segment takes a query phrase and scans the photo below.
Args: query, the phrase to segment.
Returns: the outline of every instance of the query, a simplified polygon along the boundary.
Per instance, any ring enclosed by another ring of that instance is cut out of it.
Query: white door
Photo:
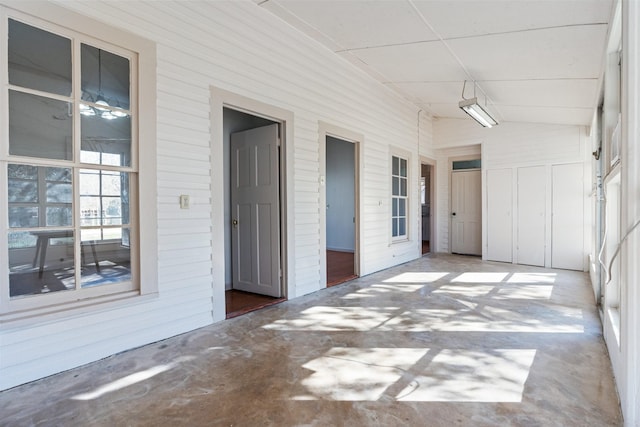
[[[465,170],[463,171],[452,171],[451,181],[452,183],[451,200],[451,247],[452,253],[475,255],[481,255],[481,170]]]
[[[583,164],[575,164],[557,165],[553,166],[552,191],[552,248],[551,263],[553,268],[559,268],[577,270],[583,270],[585,257],[583,245],[584,235],[583,221],[584,209]]]
[[[512,253],[513,239],[512,231],[513,227],[512,208],[512,169],[487,170],[487,251],[486,256],[487,260],[506,262],[512,262]]]
[[[231,175],[233,288],[240,290],[277,297],[282,296],[280,283],[279,204],[279,193],[278,124],[231,134]]]
[[[545,233],[546,187],[545,166],[538,167],[526,167],[518,169],[517,200],[518,215],[517,224],[517,263],[538,266],[545,266]]]

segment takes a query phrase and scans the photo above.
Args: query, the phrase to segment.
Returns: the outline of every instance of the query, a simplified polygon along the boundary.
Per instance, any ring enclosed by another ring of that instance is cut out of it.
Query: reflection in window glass
[[[71,78],[72,73],[71,56],[71,40],[9,18],[8,62],[9,84],[70,97],[72,85]]]
[[[100,116],[82,116],[81,121],[81,149],[84,153],[81,156],[82,161],[86,163],[99,164],[113,164],[117,155],[119,162],[117,166],[131,166],[131,121],[130,117],[119,118],[117,120],[105,119]],[[100,155],[96,156],[87,155],[92,152]]]
[[[80,225],[84,227],[93,227],[128,224],[129,220],[129,173],[103,170],[81,169],[80,174]],[[104,229],[96,239],[107,239],[107,229]]]
[[[38,207],[9,207],[9,227],[14,228],[25,228],[38,227],[39,223],[39,211]]]
[[[9,270],[10,296],[15,297],[55,292],[74,289],[75,285],[74,270],[74,240],[72,231],[42,231],[35,232],[11,232],[8,237],[9,243]]]
[[[130,105],[130,71],[129,60],[123,57],[95,47],[84,44],[81,44],[81,51],[82,81],[82,99],[86,101],[93,102],[103,101],[110,106],[128,110]]]
[[[14,155],[51,159],[72,160],[72,135],[71,104],[67,102],[9,90],[9,154]]]
[[[130,263],[131,259],[130,248],[128,244],[128,228],[126,234],[122,228],[90,229],[82,229],[81,236],[83,252],[81,274],[81,288],[131,281],[131,268]],[[123,242],[123,236],[127,235],[127,242]]]

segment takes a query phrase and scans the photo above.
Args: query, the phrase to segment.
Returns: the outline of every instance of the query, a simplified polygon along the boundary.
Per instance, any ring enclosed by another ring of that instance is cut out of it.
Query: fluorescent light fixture
[[[484,109],[479,105],[477,101],[477,97],[468,99],[464,99],[459,102],[459,107],[480,124],[484,127],[490,128],[499,124],[485,109]]]

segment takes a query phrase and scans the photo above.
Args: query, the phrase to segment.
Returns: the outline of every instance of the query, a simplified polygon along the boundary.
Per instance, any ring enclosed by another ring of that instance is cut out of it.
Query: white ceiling
[[[457,105],[462,98],[463,81],[467,81],[465,98],[473,98],[473,80],[479,100],[500,121],[534,122],[589,125],[596,105],[612,5],[612,0],[253,0],[260,5],[370,74],[435,117],[467,118]]]

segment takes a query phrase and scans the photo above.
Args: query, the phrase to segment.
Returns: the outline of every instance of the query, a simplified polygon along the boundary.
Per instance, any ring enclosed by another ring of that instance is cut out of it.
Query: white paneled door
[[[513,258],[512,253],[513,242],[512,191],[512,169],[499,169],[497,170],[487,170],[487,177],[486,191],[487,197],[487,245],[486,260],[506,262],[512,262]]]
[[[584,235],[583,218],[584,206],[583,166],[580,162],[576,164],[553,165],[552,191],[552,249],[551,262],[553,268],[559,268],[577,270],[583,270],[585,258],[583,245]]]
[[[233,274],[233,289],[278,297],[282,296],[280,281],[279,207],[278,124],[231,134],[231,179]]]
[[[464,170],[462,171],[452,171],[451,176],[451,253],[474,255],[481,255],[482,250],[481,211],[481,170]]]
[[[517,232],[517,263],[538,266],[545,266],[545,258],[546,184],[546,167],[542,166],[524,167],[518,169],[517,200],[518,215],[516,228]]]

